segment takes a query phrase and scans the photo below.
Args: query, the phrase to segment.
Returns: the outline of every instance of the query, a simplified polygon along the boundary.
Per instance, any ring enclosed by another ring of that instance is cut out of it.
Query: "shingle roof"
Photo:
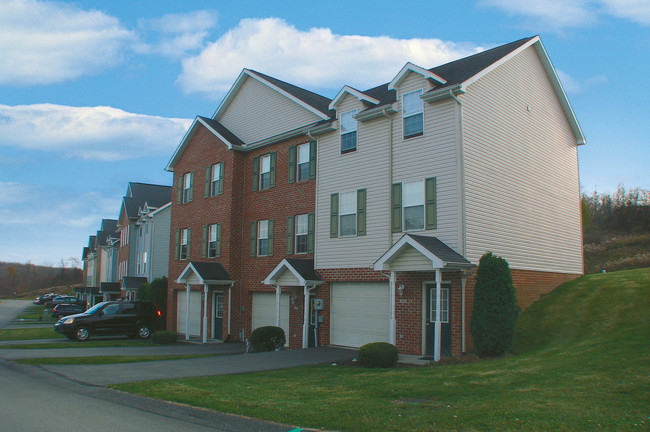
[[[143,277],[124,277],[122,280],[122,288],[127,289],[132,289],[130,290],[138,289],[142,284],[147,283],[147,278]]]
[[[466,264],[471,265],[471,262],[441,241],[439,238],[420,235],[406,234],[443,261],[447,263],[462,264]]]
[[[307,281],[322,281],[322,278],[318,272],[314,268],[314,259],[306,259],[286,258],[286,261]]]
[[[193,261],[189,262],[204,281],[230,281],[232,280],[226,270],[221,263],[217,262],[197,262]]]
[[[217,132],[225,138],[231,144],[236,145],[243,146],[245,143],[229,130],[219,122],[216,120],[201,116],[199,116],[200,118]]]
[[[131,219],[138,218],[138,211],[146,203],[153,208],[157,208],[171,201],[171,197],[172,187],[170,186],[130,182],[127,193],[123,200],[124,205],[127,217]]]
[[[111,293],[117,293],[121,292],[121,287],[119,283],[113,282],[100,282],[99,292],[106,293],[110,292]]]

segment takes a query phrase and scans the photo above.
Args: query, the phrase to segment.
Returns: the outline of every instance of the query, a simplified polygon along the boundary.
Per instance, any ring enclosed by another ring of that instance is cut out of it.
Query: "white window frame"
[[[208,234],[207,257],[210,258],[217,258],[217,247],[216,249],[217,241],[217,224],[212,224],[208,226]],[[213,249],[210,245],[214,245]],[[212,251],[215,254],[211,254]]]
[[[257,245],[257,256],[268,256],[269,252],[269,220],[262,220],[258,221],[257,232],[257,237],[256,241]]]
[[[450,300],[449,295],[451,283],[443,281],[441,285],[441,299],[440,303],[441,317],[441,323],[449,323],[450,309]],[[429,320],[432,323],[436,321],[436,287],[429,287],[430,291],[429,295],[430,301],[429,309],[430,313]]]
[[[402,96],[402,109],[403,135],[404,139],[420,136],[424,133],[423,111],[424,105],[421,97],[423,93],[422,88],[414,91],[406,93]],[[421,128],[419,131],[413,132],[407,134],[406,125],[407,121],[417,116],[421,116]],[[410,102],[415,101],[415,104]]]
[[[185,260],[189,259],[188,240],[188,236],[189,230],[186,228],[180,230],[179,254],[179,259],[181,260]]]
[[[308,246],[309,240],[308,241],[309,233],[309,214],[303,214],[295,216],[295,250],[294,248],[296,254],[304,254],[308,253],[309,245]],[[299,247],[300,244],[303,247]]]
[[[260,156],[259,165],[260,172],[259,175],[259,190],[270,189],[271,175],[271,154],[267,154],[261,157]]]
[[[357,235],[357,190],[339,193],[339,237],[351,237]],[[351,220],[350,216],[354,216],[354,232],[344,233],[344,229],[343,218],[346,217]]]
[[[221,163],[216,163],[211,166],[211,171],[210,192],[210,196],[214,196],[218,195],[218,186],[220,181],[222,181],[221,176]]]
[[[402,182],[402,227],[404,232],[411,231],[420,231],[425,229],[425,220],[426,216],[425,211],[425,195],[426,193],[424,180],[418,180],[416,181]],[[415,227],[407,228],[407,220],[406,213],[407,209],[413,209],[421,207],[421,226]],[[412,188],[415,189],[417,193],[411,193],[407,192]]]
[[[182,203],[188,203],[189,201],[189,196],[192,184],[192,174],[193,173],[189,172],[183,175],[183,184]]]
[[[296,177],[297,181],[309,180],[310,176],[310,143],[305,143],[297,146],[296,151],[296,157],[297,161],[296,166]]]
[[[341,113],[340,118],[340,132],[341,146],[340,150],[342,155],[343,154],[357,151],[358,145],[358,126],[357,121],[352,117],[358,113],[356,109]],[[351,139],[352,135],[354,139],[354,147],[343,148],[344,140]]]

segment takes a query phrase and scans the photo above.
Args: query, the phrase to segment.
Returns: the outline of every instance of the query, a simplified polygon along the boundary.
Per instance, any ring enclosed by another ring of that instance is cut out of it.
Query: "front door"
[[[451,292],[451,283],[443,281],[441,285],[441,298],[440,302],[441,314],[441,357],[451,357],[451,315],[450,310]],[[425,316],[426,326],[426,356],[434,357],[435,337],[436,303],[436,283],[425,283],[426,299]]]
[[[213,316],[213,338],[218,340],[222,340],[223,336],[223,322],[224,300],[224,295],[220,293],[215,293],[215,295],[213,303],[214,307]]]

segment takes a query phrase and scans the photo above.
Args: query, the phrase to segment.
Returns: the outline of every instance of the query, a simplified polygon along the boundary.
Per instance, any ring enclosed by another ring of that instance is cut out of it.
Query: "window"
[[[224,163],[218,163],[210,166],[206,168],[206,178],[205,197],[221,195],[223,192],[223,185]]]
[[[286,251],[287,255],[297,254],[314,253],[314,232],[315,218],[313,213],[294,216],[290,216],[287,218],[286,241]]]
[[[356,114],[356,110],[341,113],[340,120],[341,148],[341,154],[356,151],[357,147],[357,121],[352,117]]]
[[[143,252],[143,253],[142,272],[145,273],[147,272],[147,252]]]
[[[316,166],[315,162],[316,158],[316,141],[311,141],[311,142],[289,147],[288,176],[288,182],[293,183],[296,181],[302,181],[315,178],[316,174]]]
[[[180,229],[180,238],[179,259],[184,260],[189,259],[189,241],[190,229]]]
[[[260,180],[259,187],[261,190],[270,188],[271,166],[271,158],[270,154],[262,157],[260,161]]]
[[[215,318],[223,318],[224,306],[224,298],[223,294],[217,294],[215,300]]]
[[[341,193],[336,193],[331,195],[330,237],[362,236],[366,234],[366,218],[365,214],[366,200],[366,189],[358,189],[360,190]]]
[[[449,288],[441,288],[440,311],[440,319],[441,323],[449,323]],[[436,322],[436,288],[430,288],[430,297],[431,301],[430,308],[430,322]]]
[[[193,172],[189,172],[182,175],[180,178],[181,187],[179,191],[178,203],[190,203],[193,199]]]
[[[257,236],[257,256],[269,256],[269,220],[258,221]]]
[[[418,90],[403,95],[402,109],[404,129],[404,138],[408,138],[418,136],[423,134],[423,103],[420,97],[422,94],[422,90]]]
[[[424,229],[424,181],[416,181],[412,182],[407,182],[403,183],[403,211],[404,231],[419,230]]]
[[[214,258],[220,256],[220,252],[221,232],[221,224],[212,224],[204,227],[204,247],[208,251],[204,250],[204,257],[206,257],[206,252],[208,258]]]
[[[308,214],[296,216],[295,229],[296,229],[295,238],[295,254],[307,253],[308,249],[308,235],[309,231],[308,226]]]
[[[392,184],[391,209],[391,228],[394,233],[403,231],[424,230],[432,230],[437,228],[437,205],[436,178],[426,178],[428,179],[401,183]]]

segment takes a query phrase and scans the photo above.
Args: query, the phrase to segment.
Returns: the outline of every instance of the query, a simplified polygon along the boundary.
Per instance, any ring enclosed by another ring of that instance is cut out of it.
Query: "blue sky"
[[[390,81],[407,60],[427,68],[531,35],[540,35],[567,93],[588,142],[578,150],[583,191],[613,192],[621,182],[628,187],[650,188],[650,91],[647,82],[650,69],[650,3],[646,0],[483,0],[386,2],[381,0],[311,2],[299,1],[181,1],[150,0],[72,1],[3,0],[0,4],[0,250],[0,261],[54,265],[79,259],[89,236],[98,230],[102,218],[117,219],[121,200],[129,181],[171,185],[171,174],[163,170],[195,115],[211,116],[242,68],[252,68],[332,98],[345,84],[362,89]]]

